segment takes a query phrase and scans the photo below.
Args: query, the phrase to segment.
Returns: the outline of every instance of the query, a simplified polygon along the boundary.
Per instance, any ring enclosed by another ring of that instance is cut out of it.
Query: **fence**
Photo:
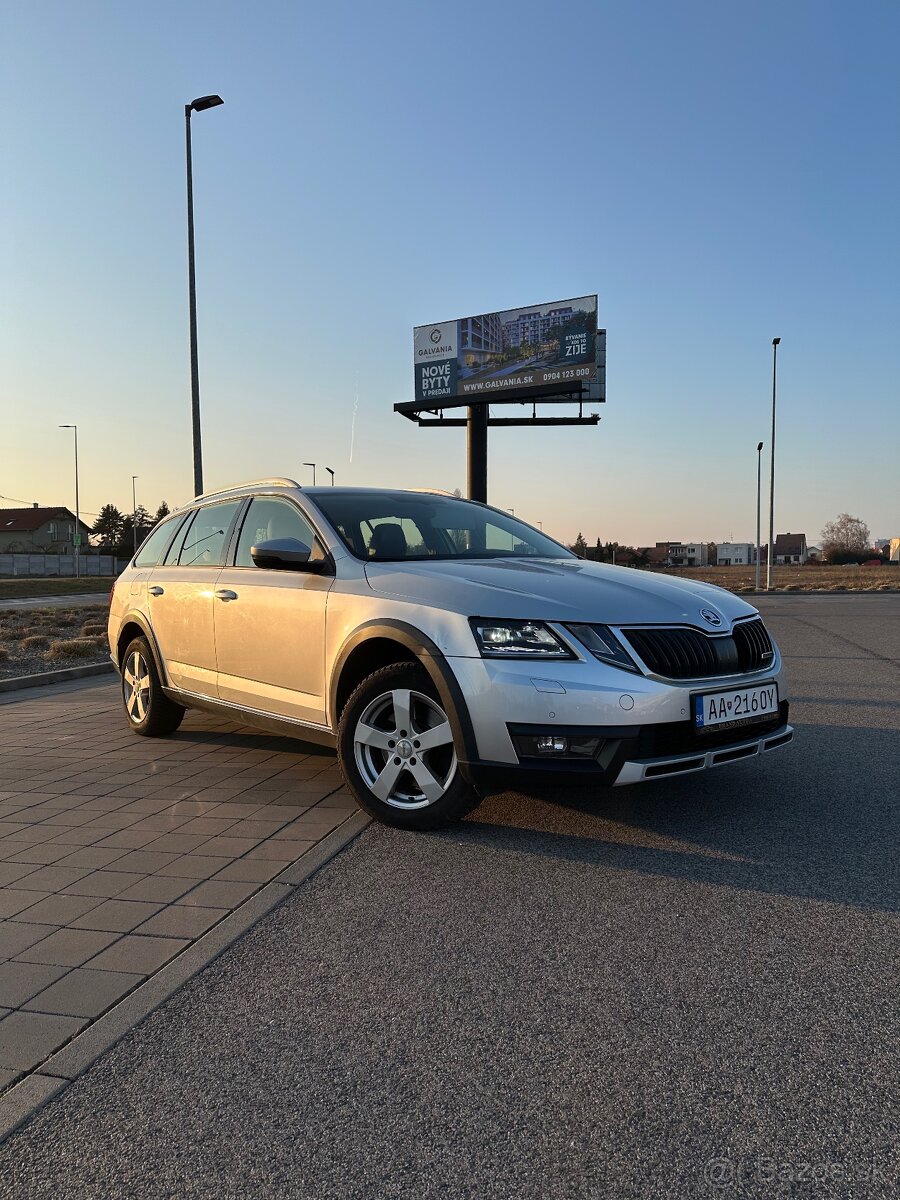
[[[74,555],[9,553],[0,553],[0,577],[28,576],[47,577],[71,577],[75,575],[75,560]],[[79,575],[84,576],[117,576],[127,565],[127,560],[118,559],[110,555],[82,554],[79,560]]]

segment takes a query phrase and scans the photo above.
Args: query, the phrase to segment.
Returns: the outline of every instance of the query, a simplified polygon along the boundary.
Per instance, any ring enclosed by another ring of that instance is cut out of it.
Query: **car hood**
[[[727,630],[735,619],[755,614],[757,610],[730,592],[712,585],[653,572],[574,559],[535,559],[531,558],[367,563],[365,569],[369,586],[376,592],[415,603],[474,616],[593,622],[615,625],[654,623],[690,624],[708,632]],[[703,618],[701,609],[710,610],[722,621],[720,626]]]

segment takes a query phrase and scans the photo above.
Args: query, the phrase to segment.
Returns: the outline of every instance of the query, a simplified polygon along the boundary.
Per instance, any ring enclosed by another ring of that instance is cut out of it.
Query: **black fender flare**
[[[132,624],[140,628],[149,645],[159,677],[165,689],[169,683],[163,659],[161,655],[150,623],[140,611],[135,610],[127,613],[119,623],[119,631]],[[117,671],[121,674],[119,647],[121,636],[121,631],[117,635],[115,651],[115,663]]]
[[[460,766],[465,774],[465,764],[478,759],[477,747],[469,710],[459,684],[444,655],[430,638],[412,625],[391,618],[366,622],[347,638],[337,656],[332,671],[329,690],[329,710],[335,731],[337,727],[337,693],[342,672],[351,654],[361,645],[376,638],[394,641],[413,653],[428,673],[437,691],[450,722],[456,744],[461,747]]]

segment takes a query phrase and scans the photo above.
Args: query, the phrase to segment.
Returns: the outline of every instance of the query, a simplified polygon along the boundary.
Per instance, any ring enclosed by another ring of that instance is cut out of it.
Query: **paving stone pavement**
[[[259,733],[206,714],[189,713],[177,735],[164,739],[137,738],[125,724],[116,681],[103,677],[0,697],[0,1091],[12,1086],[261,889],[345,820],[355,810],[331,752],[288,738]]]

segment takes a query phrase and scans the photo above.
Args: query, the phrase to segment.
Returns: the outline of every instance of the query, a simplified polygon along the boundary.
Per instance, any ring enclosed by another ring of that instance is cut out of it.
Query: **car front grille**
[[[760,671],[771,665],[774,659],[774,647],[761,618],[737,623],[730,635],[711,636],[690,628],[661,628],[623,629],[622,633],[645,664],[651,673],[674,679],[711,678]]]

